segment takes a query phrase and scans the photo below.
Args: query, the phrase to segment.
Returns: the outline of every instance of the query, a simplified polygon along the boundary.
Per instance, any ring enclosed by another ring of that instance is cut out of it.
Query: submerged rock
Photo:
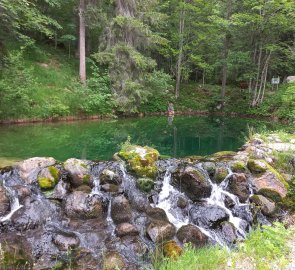
[[[196,201],[210,196],[212,189],[212,187],[208,179],[207,179],[205,174],[204,174],[199,170],[193,167],[189,166],[187,166],[187,167],[179,169],[176,172],[172,173],[172,182],[171,184],[180,190],[180,191],[185,193],[191,200]]]
[[[100,219],[104,217],[105,215],[105,210],[104,212],[105,207],[104,203],[102,199],[94,195],[95,196],[90,196],[83,192],[79,191],[75,191],[69,195],[66,199],[65,206],[65,211],[68,217],[75,218],[85,219],[100,218]]]
[[[228,190],[239,198],[240,202],[245,203],[248,198],[250,194],[250,190],[248,181],[246,175],[243,173],[234,173],[230,176],[228,184]]]
[[[37,179],[37,176],[39,172],[43,169],[47,167],[54,166],[52,165],[56,164],[56,160],[54,158],[50,157],[47,158],[43,157],[34,157],[36,158],[31,158],[18,163],[17,167],[16,167],[19,172],[20,177],[21,177],[26,184],[30,184],[34,183]]]
[[[208,242],[208,237],[197,227],[193,225],[189,224],[190,225],[185,225],[180,228],[177,232],[177,237],[181,243],[190,243],[194,245],[196,247],[201,247],[207,244]]]
[[[65,169],[70,175],[70,179],[71,183],[75,188],[84,184],[89,185],[90,183],[90,168],[89,161],[76,159],[72,158],[67,160],[63,163]]]
[[[189,212],[190,218],[194,224],[195,224],[202,227],[211,228],[216,228],[221,222],[226,221],[230,218],[229,217],[228,213],[222,208],[217,206],[213,206],[209,205],[211,206],[199,206],[192,208]]]

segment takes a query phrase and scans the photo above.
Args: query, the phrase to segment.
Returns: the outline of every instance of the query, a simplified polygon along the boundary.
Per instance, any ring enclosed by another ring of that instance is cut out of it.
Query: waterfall
[[[116,225],[115,227],[115,225],[111,216],[111,209],[112,205],[112,201],[110,198],[109,202],[107,214],[107,218],[106,219],[108,227],[111,228],[111,234],[114,235]]]
[[[10,203],[10,212],[6,215],[1,218],[0,217],[0,222],[4,222],[10,220],[14,213],[24,206],[20,204],[19,201],[17,194],[17,192],[12,188],[6,185],[5,176],[4,177],[3,182],[3,186],[5,189],[9,197]]]
[[[92,188],[91,195],[100,194],[101,194],[100,180],[99,177],[93,177],[93,179],[94,187]]]

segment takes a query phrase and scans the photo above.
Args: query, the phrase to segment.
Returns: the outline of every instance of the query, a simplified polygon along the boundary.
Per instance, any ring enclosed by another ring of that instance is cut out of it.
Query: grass
[[[250,233],[245,241],[238,244],[236,249],[229,250],[229,249],[217,246],[211,246],[199,249],[195,249],[188,245],[185,246],[183,254],[176,259],[163,258],[160,260],[156,260],[154,264],[155,270],[215,270],[234,269],[238,266],[247,269],[267,270],[270,269],[283,269],[289,262],[287,258],[290,250],[287,244],[290,237],[294,235],[294,231],[290,231],[285,228],[283,224],[279,223],[274,223],[273,227],[265,226],[254,230]]]

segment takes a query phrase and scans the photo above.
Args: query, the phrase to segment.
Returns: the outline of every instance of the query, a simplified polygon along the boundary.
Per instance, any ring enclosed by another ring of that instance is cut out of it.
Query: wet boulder
[[[70,184],[68,183],[63,181],[59,181],[55,187],[51,195],[50,194],[50,198],[55,199],[62,200],[66,197],[69,192],[70,188]]]
[[[162,208],[154,207],[156,208],[149,207],[151,208],[147,209],[147,214],[150,220],[160,221],[163,222],[169,222],[166,212]]]
[[[141,178],[137,179],[137,186],[141,191],[149,193],[147,192],[150,192],[154,187],[155,183],[153,179],[145,177],[146,178]]]
[[[65,211],[68,217],[75,218],[85,219],[102,218],[105,216],[105,202],[100,197],[96,196],[97,195],[92,196],[80,191],[75,191],[69,195],[66,199],[65,204]]]
[[[180,190],[180,191],[185,193],[191,200],[196,201],[210,196],[212,189],[212,187],[208,179],[207,179],[205,174],[198,169],[190,166],[186,166],[188,167],[178,169],[176,172],[172,173],[172,182],[171,184]]]
[[[227,166],[226,166],[223,164],[219,164],[216,168],[215,173],[213,178],[215,182],[220,183],[227,177],[229,173],[228,170]]]
[[[189,212],[190,218],[192,222],[198,226],[209,228],[216,228],[221,222],[226,221],[229,219],[229,215],[226,211],[226,210],[218,206],[214,206],[208,205],[210,206],[199,206],[192,208]]]
[[[266,215],[267,216],[271,216],[275,213],[276,207],[275,203],[269,199],[268,199],[261,195],[254,195],[250,197],[250,202],[254,203],[255,205],[261,209],[262,214]]]
[[[246,171],[246,166],[245,162],[241,161],[235,161],[231,163],[230,166],[231,170],[234,172],[238,173],[242,173]]]
[[[63,165],[64,165],[65,170],[69,173],[70,177],[70,181],[74,188],[82,185],[84,184],[89,185],[90,183],[90,162],[85,160],[81,160],[73,158],[66,160]]]
[[[30,184],[34,183],[37,179],[37,176],[40,171],[45,168],[52,166],[56,164],[56,160],[54,158],[50,157],[46,158],[47,157],[35,157],[23,161],[19,163],[18,163],[17,167],[16,167],[19,172],[19,174],[22,179],[26,184]]]
[[[122,178],[116,173],[108,169],[104,169],[101,173],[99,177],[100,181],[100,184],[103,185],[107,184],[112,185],[116,185],[116,186],[121,184],[122,182]]]
[[[183,196],[179,196],[177,200],[177,206],[182,209],[186,208],[188,204],[188,200]]]
[[[125,223],[126,222],[130,222],[132,218],[132,212],[130,204],[126,197],[122,195],[121,195],[112,199],[111,206],[111,216],[115,224]]]
[[[239,198],[240,202],[245,203],[248,198],[250,194],[250,190],[248,181],[246,175],[243,173],[234,173],[229,177],[228,182],[228,190]]]
[[[271,199],[276,202],[280,201],[287,196],[287,185],[285,182],[285,180],[276,173],[274,172],[267,172],[262,175],[253,179],[254,186],[256,193],[257,193]]]
[[[174,225],[168,222],[159,221],[153,220],[148,226],[146,232],[147,230],[147,234],[151,240],[155,243],[162,243],[166,241],[170,240],[174,237],[176,233],[176,229]]]
[[[202,165],[204,169],[205,170],[206,170],[209,176],[212,177],[214,176],[216,170],[216,166],[215,163],[211,162],[204,162]]]
[[[10,206],[10,202],[9,198],[6,194],[5,188],[2,186],[0,186],[0,216],[6,215],[4,214],[8,211],[9,211]]]
[[[102,269],[107,270],[113,270],[120,269],[124,269],[126,264],[125,260],[122,256],[121,253],[120,255],[117,251],[110,251],[106,253],[103,260],[103,265]]]
[[[134,236],[139,234],[139,232],[137,228],[133,224],[127,223],[122,223],[118,225],[115,230],[116,235],[120,237],[129,236]]]
[[[53,243],[62,251],[68,251],[75,248],[79,246],[80,241],[78,237],[76,237],[73,233],[72,235],[68,234],[57,234],[53,236]]]
[[[177,237],[181,243],[190,243],[194,245],[196,247],[201,247],[207,244],[208,242],[208,237],[197,227],[191,224],[187,225],[185,225],[180,228],[177,232]]]
[[[237,238],[236,229],[232,223],[225,221],[220,224],[220,228],[222,236],[222,240],[223,239],[229,244],[233,244],[236,240]]]
[[[127,145],[122,148],[118,154],[118,155],[126,161],[129,167],[137,176],[142,177],[146,177],[154,179],[156,175],[157,171],[156,161],[158,160],[160,155],[158,151],[155,149],[146,146],[144,147],[136,145]]]
[[[53,166],[48,166],[50,167],[43,168],[38,175],[37,180],[39,185],[41,189],[45,190],[54,188],[56,184],[57,184],[59,180],[60,172],[57,168]]]

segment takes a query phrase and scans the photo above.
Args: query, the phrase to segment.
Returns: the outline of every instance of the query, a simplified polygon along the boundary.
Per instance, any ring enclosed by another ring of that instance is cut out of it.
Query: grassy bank
[[[216,246],[195,249],[188,245],[185,247],[181,256],[175,259],[163,258],[156,260],[154,265],[156,270],[213,270],[236,269],[258,270],[279,269],[284,269],[289,262],[288,255],[290,251],[290,247],[288,245],[288,240],[294,236],[294,230],[287,230],[281,223],[275,223],[273,227],[268,226],[264,226],[261,228],[257,228],[250,233],[245,241],[238,243],[236,247],[229,249]]]
[[[33,118],[44,119],[71,116],[107,115],[123,109],[115,106],[112,100],[109,79],[105,70],[95,65],[95,63],[88,58],[88,86],[82,86],[78,80],[78,60],[73,56],[69,57],[65,51],[45,45],[31,45],[23,49],[14,43],[10,48],[5,68],[0,71],[0,119],[8,119]],[[267,91],[264,103],[258,108],[249,108],[249,97],[248,90],[243,90],[236,86],[227,86],[225,108],[221,111],[217,109],[220,101],[220,85],[201,85],[195,82],[181,84],[179,99],[175,99],[173,87],[166,91],[154,91],[153,95],[149,96],[148,101],[139,107],[139,112],[145,113],[166,112],[168,100],[175,104],[175,110],[179,112],[188,112],[192,111],[226,113],[234,112],[240,115],[250,115],[258,117],[273,117],[281,119],[295,120],[295,100],[294,93],[295,85],[283,85],[277,92]]]

